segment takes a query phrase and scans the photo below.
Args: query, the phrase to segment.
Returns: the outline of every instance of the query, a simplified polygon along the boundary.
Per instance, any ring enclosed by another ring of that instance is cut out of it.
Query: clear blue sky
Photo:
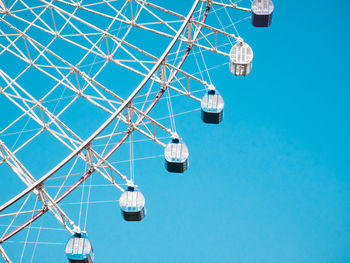
[[[349,45],[348,11],[350,3],[343,1],[295,1],[275,1],[274,24],[268,29],[251,28],[242,33],[252,44],[255,54],[253,73],[247,78],[234,78],[224,67],[212,73],[213,79],[225,100],[225,120],[220,126],[207,126],[201,123],[196,112],[176,118],[176,123],[190,150],[190,168],[185,175],[173,175],[165,173],[161,158],[137,162],[135,171],[146,175],[136,177],[146,197],[148,215],[142,223],[127,223],[122,221],[117,204],[95,205],[89,217],[88,230],[96,255],[96,263],[115,262],[188,263],[210,262],[265,263],[350,263],[350,137],[350,96],[348,75]],[[36,257],[34,262],[44,263],[65,262],[63,246],[51,246],[39,245],[37,253],[45,258]],[[10,250],[16,247],[9,245]]]

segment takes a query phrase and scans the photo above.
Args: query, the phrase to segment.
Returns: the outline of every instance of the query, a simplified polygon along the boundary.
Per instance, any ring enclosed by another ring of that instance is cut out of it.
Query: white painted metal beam
[[[6,263],[12,263],[12,261],[10,260],[2,246],[0,246],[0,253],[4,259]]]
[[[0,13],[5,13],[6,9],[6,6],[4,0],[0,0]]]

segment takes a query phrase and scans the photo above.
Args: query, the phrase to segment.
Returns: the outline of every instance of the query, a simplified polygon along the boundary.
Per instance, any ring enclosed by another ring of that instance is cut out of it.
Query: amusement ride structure
[[[83,197],[89,198],[92,188],[80,195],[76,189],[81,188],[92,175],[99,177],[121,193],[119,203],[123,219],[127,221],[140,221],[147,215],[145,198],[134,178],[134,142],[147,141],[163,147],[162,153],[165,169],[170,173],[185,173],[189,166],[189,150],[185,143],[186,134],[178,134],[176,129],[174,107],[188,99],[192,104],[185,103],[182,114],[192,111],[194,103],[201,107],[197,117],[209,125],[221,124],[224,117],[224,100],[215,84],[211,82],[209,71],[218,66],[212,56],[224,58],[227,71],[236,76],[247,76],[252,70],[253,50],[237,31],[237,25],[250,19],[251,28],[270,26],[274,7],[271,0],[238,1],[234,0],[194,0],[185,8],[174,1],[132,0],[0,0],[0,172],[2,179],[0,191],[9,193],[10,198],[0,204],[0,250],[2,258],[7,262],[11,262],[12,255],[6,251],[6,244],[13,238],[20,235],[27,240],[29,230],[33,223],[46,214],[51,214],[70,234],[64,251],[69,262],[94,262],[94,252],[86,231],[87,222],[82,220],[81,201],[79,216],[73,215],[60,204],[65,200],[78,200]],[[117,154],[123,151],[129,155],[127,170],[121,163]]]

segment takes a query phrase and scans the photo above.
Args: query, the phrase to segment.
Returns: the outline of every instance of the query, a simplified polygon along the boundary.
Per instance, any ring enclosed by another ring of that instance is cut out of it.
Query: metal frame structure
[[[8,6],[0,0],[0,24],[7,28],[7,33],[0,26],[0,57],[8,55],[17,59],[25,66],[13,76],[0,66],[0,95],[19,109],[22,114],[0,131],[0,136],[10,131],[26,117],[38,127],[32,134],[16,145],[10,147],[0,138],[0,164],[6,164],[26,185],[25,189],[5,203],[0,206],[0,217],[12,217],[12,222],[0,238],[0,245],[33,223],[48,211],[72,234],[81,230],[58,204],[68,196],[95,172],[99,174],[123,193],[123,184],[134,187],[134,179],[123,174],[109,159],[127,140],[136,131],[162,146],[167,146],[156,134],[158,129],[169,136],[176,136],[175,122],[171,120],[171,129],[150,115],[156,105],[169,90],[197,101],[201,101],[189,83],[194,82],[206,89],[211,87],[211,83],[183,68],[184,64],[196,47],[203,58],[202,51],[215,53],[230,58],[230,53],[221,48],[220,41],[224,37],[231,43],[240,39],[239,35],[226,32],[224,27],[218,28],[206,22],[213,5],[224,10],[229,9],[250,12],[249,8],[239,7],[237,1],[218,2],[211,0],[195,0],[190,10],[186,16],[160,6],[145,0],[125,0],[118,8],[114,6],[116,0],[105,1],[36,0],[37,5],[29,6],[24,0],[15,0]],[[34,177],[16,155],[44,132],[48,133],[71,152],[51,170],[38,179]],[[100,126],[85,140],[80,137],[61,118],[78,99],[83,99],[109,115],[106,121]],[[141,81],[126,99],[102,84],[97,78],[109,64],[116,65],[141,77]],[[71,171],[79,159],[89,168],[63,192],[52,197],[45,188],[47,182],[62,170],[73,163]],[[155,55],[126,39],[133,29],[145,31],[166,39],[171,40],[161,55]],[[22,85],[20,79],[32,70],[36,70],[55,83],[41,99],[37,99]],[[57,112],[44,104],[61,86],[72,94],[67,103]],[[83,52],[80,60],[73,62],[55,51],[54,42],[66,43]],[[43,205],[41,209],[22,211],[32,192]],[[25,214],[30,215],[28,219],[9,231],[16,217]],[[100,27],[87,19],[86,13],[106,22],[104,28]],[[102,63],[93,73],[85,71],[83,67],[96,64],[95,58],[101,59]],[[3,214],[7,210],[20,202],[24,200],[18,212]],[[138,22],[143,11],[154,20]],[[44,40],[32,36],[37,32],[42,32],[49,37]],[[0,246],[0,253],[7,262],[11,262],[4,249]],[[123,37],[112,31],[117,22]],[[141,108],[135,102],[140,96],[144,98]],[[102,5],[108,7],[110,12],[102,12],[98,7]],[[97,149],[98,142],[103,140],[103,152]],[[10,21],[19,21],[22,27],[17,26]],[[169,97],[169,114],[172,115],[171,102]],[[172,17],[167,22],[160,15]],[[123,123],[125,130],[116,130]],[[124,52],[121,58],[117,56],[118,52]],[[115,178],[114,174],[118,175],[119,179]],[[153,87],[159,85],[158,90]]]

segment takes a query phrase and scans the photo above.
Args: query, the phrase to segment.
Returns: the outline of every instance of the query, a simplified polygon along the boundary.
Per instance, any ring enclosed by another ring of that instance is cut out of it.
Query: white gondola
[[[231,48],[230,55],[230,69],[231,73],[237,76],[244,76],[248,75],[251,71],[252,67],[253,55],[253,51],[249,45],[241,40],[240,40]]]
[[[185,145],[183,141],[178,138],[173,138],[167,145],[164,152],[165,160],[165,165],[168,172],[175,173],[183,173],[187,170],[188,166],[188,162],[189,152],[187,146]]]
[[[267,27],[271,25],[274,6],[273,2],[270,0],[254,0],[251,7],[252,13],[251,20],[252,24],[256,27]]]
[[[120,200],[120,207],[122,212],[123,218],[127,221],[140,221],[144,218],[146,214],[145,203],[145,199],[142,193],[134,188],[134,187],[129,186],[125,192],[121,195]]]
[[[201,117],[203,121],[203,122],[213,124],[218,124],[223,120],[224,108],[224,101],[222,97],[217,90],[213,89],[209,89],[207,93],[204,96],[201,101]]]
[[[75,233],[68,241],[66,245],[66,249],[65,250],[68,261],[68,262],[73,263],[92,263],[94,259],[94,255],[92,247],[90,242],[87,237],[87,234],[84,232],[80,233]]]

